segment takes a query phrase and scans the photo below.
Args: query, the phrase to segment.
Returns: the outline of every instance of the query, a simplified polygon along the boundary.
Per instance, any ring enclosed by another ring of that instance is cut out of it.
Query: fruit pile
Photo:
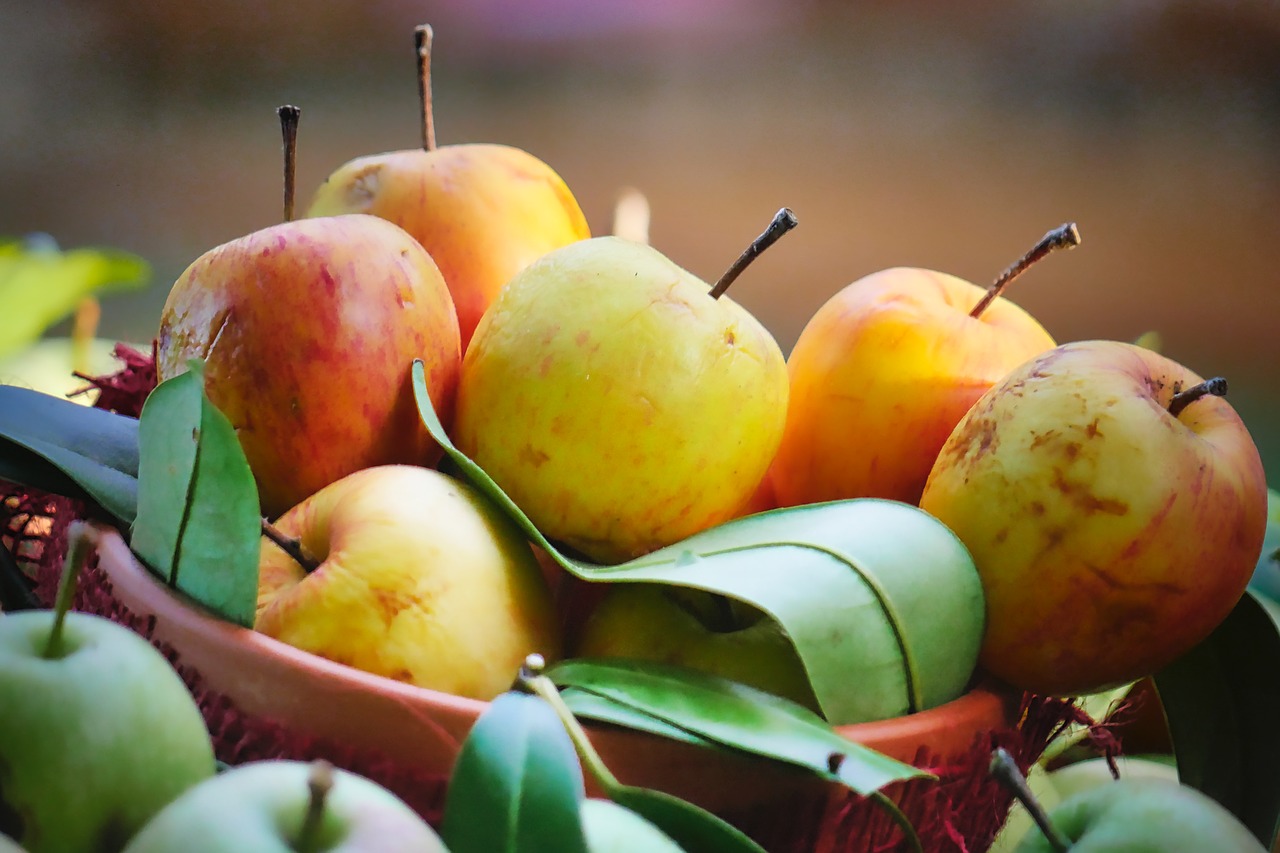
[[[422,148],[359,158],[335,170],[296,219],[292,168],[300,111],[284,106],[285,221],[206,251],[173,284],[159,321],[155,362],[161,387],[195,371],[207,400],[229,424],[255,485],[262,519],[253,629],[303,650],[390,679],[477,700],[502,696],[527,657],[645,660],[725,677],[801,704],[836,725],[895,717],[945,704],[985,678],[1010,691],[1074,697],[1129,683],[1163,668],[1207,637],[1241,599],[1263,545],[1268,496],[1259,453],[1218,378],[1208,379],[1142,345],[1108,341],[1057,343],[1035,319],[1004,297],[1006,287],[1049,253],[1081,243],[1074,223],[1051,231],[987,289],[934,270],[898,268],[872,273],[843,288],[814,314],[787,357],[764,324],[725,293],[752,261],[798,222],[785,207],[715,284],[700,281],[639,238],[592,235],[573,195],[549,165],[507,145],[436,145],[430,109],[430,29],[418,29],[424,117]],[[286,766],[232,770],[240,785],[201,783],[135,839],[130,849],[162,850],[226,804],[270,788],[299,822],[310,803],[380,796],[340,773]],[[108,629],[70,617],[30,622],[50,657],[61,635]],[[205,731],[190,762],[197,777],[213,775]],[[102,644],[127,659],[144,655],[104,632]],[[115,828],[127,839],[143,822],[133,817]],[[804,585],[830,575],[830,596]]]

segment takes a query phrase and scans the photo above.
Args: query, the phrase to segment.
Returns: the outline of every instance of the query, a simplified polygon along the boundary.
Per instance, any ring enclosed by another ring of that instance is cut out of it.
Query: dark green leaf
[[[452,444],[431,407],[421,363],[414,362],[414,389],[424,423],[464,478],[484,492],[570,573],[593,582],[657,582],[719,593],[755,606],[777,622],[795,645],[825,717],[840,724],[900,716],[954,699],[964,691],[975,666],[984,622],[985,605],[980,580],[967,550],[945,526],[914,506],[886,500],[849,500],[777,510],[731,521],[634,560],[613,567],[571,559],[548,541],[490,477]]]
[[[550,668],[546,674],[559,688],[588,692],[626,710],[616,714],[606,705],[586,709],[597,719],[628,726],[635,711],[718,745],[795,765],[867,796],[893,782],[929,776],[926,772],[888,757],[841,736],[817,715],[794,702],[718,677],[680,667],[614,660],[566,660]]]
[[[1268,488],[1268,519],[1263,547],[1249,587],[1274,603],[1280,603],[1280,492]]]
[[[191,370],[160,384],[148,398],[141,415],[138,515],[132,531],[131,546],[139,558],[180,590],[226,620],[251,628],[255,618],[261,534],[261,520],[256,485],[232,425],[205,397],[201,364],[193,361]]]
[[[1251,592],[1243,597],[1225,621],[1202,643],[1156,675],[1155,682],[1168,722],[1181,781],[1211,796],[1234,814],[1269,848],[1280,823],[1280,732],[1280,634],[1274,616]]]
[[[688,802],[662,792],[633,786],[620,786],[613,794],[613,801],[630,809],[651,822],[689,853],[764,853],[763,849],[742,832],[716,816]]]
[[[563,687],[560,692],[567,706],[579,719],[590,719],[693,744],[712,749],[723,749],[719,744],[646,713],[591,692],[571,687]]]
[[[491,853],[495,851],[563,851],[567,853],[587,853],[579,807],[585,795],[582,773],[572,742],[553,709],[539,697],[510,691],[497,697],[473,726],[457,758],[448,788],[441,834],[451,853]]]
[[[103,249],[80,249],[60,251],[50,238],[0,242],[0,316],[5,320],[0,325],[0,357],[14,352],[38,339],[46,328],[71,313],[82,298],[102,289],[140,286],[150,277],[150,267],[141,258],[119,251]]]
[[[133,521],[137,510],[138,420],[78,404],[27,388],[0,385],[0,478],[69,497],[90,499],[127,526]]]

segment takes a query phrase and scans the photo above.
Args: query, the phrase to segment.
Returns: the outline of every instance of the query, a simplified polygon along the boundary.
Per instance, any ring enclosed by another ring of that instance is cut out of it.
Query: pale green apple
[[[588,850],[592,853],[682,853],[683,848],[649,821],[636,813],[608,799],[588,798],[582,801],[580,808],[581,820]]]
[[[577,242],[544,255],[510,280],[485,314],[464,357],[452,437],[459,448],[483,468],[547,536],[602,562],[617,562],[652,551],[733,517],[754,493],[780,442],[786,415],[788,383],[784,358],[774,338],[750,313],[726,297],[713,298],[708,285],[647,246],[610,236]]]
[[[11,355],[0,359],[0,384],[15,385],[66,398],[83,405],[91,405],[97,392],[68,396],[91,386],[86,380],[76,377],[75,371],[91,376],[111,374],[121,366],[113,357],[114,341],[98,338],[78,342],[66,337],[51,337],[42,339]]]

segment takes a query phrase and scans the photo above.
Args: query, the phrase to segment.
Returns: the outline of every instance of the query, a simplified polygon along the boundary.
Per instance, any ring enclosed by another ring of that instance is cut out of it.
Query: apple
[[[791,393],[785,432],[769,475],[779,506],[790,506],[845,498],[874,497],[917,503],[934,459],[953,427],[980,395],[1012,369],[1056,344],[1034,317],[1000,295],[1014,278],[1051,250],[1078,245],[1080,236],[1073,223],[1050,232],[987,290],[945,273],[915,268],[893,268],[862,277],[835,294],[808,320],[788,358]]]
[[[498,292],[515,273],[546,252],[590,236],[588,224],[574,196],[554,169],[528,152],[506,145],[478,143],[436,146],[430,95],[429,63],[431,28],[416,28],[423,110],[423,147],[355,158],[334,171],[316,191],[306,216],[325,216],[343,213],[365,213],[382,217],[404,228],[428,250],[443,273],[456,306],[464,351],[479,320]]]
[[[1225,381],[1204,381],[1189,369],[1148,349],[1108,340],[1060,345],[1019,367],[980,398],[947,439],[925,486],[920,506],[952,529],[973,555],[987,600],[987,626],[979,661],[989,672],[1017,687],[1041,694],[1074,695],[1093,693],[1151,675],[1205,638],[1228,614],[1246,588],[1262,544],[1266,518],[1266,489],[1260,455],[1244,424],[1225,398]]]
[[[557,617],[533,550],[515,524],[470,486],[433,469],[401,465],[373,467],[344,477],[284,514],[273,527],[281,536],[296,540],[304,565],[268,540],[262,545],[256,630],[315,654],[366,671],[447,693],[488,700],[509,688],[512,674],[533,651],[554,660],[561,652]]]
[[[124,848],[124,853],[241,853],[290,853],[295,850],[310,853],[444,853],[445,847],[431,827],[396,795],[364,777],[335,768],[323,761],[264,760],[238,765],[194,787],[168,805]]]
[[[463,360],[452,440],[504,489],[544,534],[600,562],[616,562],[641,555],[733,517],[757,488],[781,438],[788,394],[785,361],[773,336],[747,310],[720,294],[752,258],[795,223],[786,209],[712,289],[649,246],[611,236],[592,238],[549,252],[510,280],[482,320]]]
[[[792,700],[821,714],[804,667],[788,637],[772,619],[721,596],[694,590],[654,584],[629,583],[607,585],[609,590],[588,617],[575,651],[575,658],[625,658],[678,665],[724,677]]]
[[[200,712],[181,678],[155,648],[133,631],[99,616],[67,612],[71,579],[91,547],[91,530],[75,521],[70,530],[72,571],[64,578],[57,609],[16,612],[0,617],[0,836],[10,836],[31,853],[118,850],[148,819],[183,791],[214,774],[215,764],[211,741]]]
[[[115,342],[107,339],[95,338],[85,341],[75,341],[67,337],[46,337],[11,355],[0,359],[0,383],[25,387],[55,396],[66,398],[85,406],[91,405],[95,395],[76,393],[92,386],[75,373],[95,376],[113,373],[119,366],[113,356]]]
[[[644,817],[608,799],[585,798],[580,805],[580,813],[587,849],[591,853],[682,853],[683,848]]]
[[[410,372],[413,359],[424,359],[432,402],[445,419],[451,415],[461,356],[456,314],[445,282],[430,255],[403,229],[375,216],[355,214],[284,222],[256,231],[203,253],[176,280],[164,306],[159,330],[157,368],[161,382],[186,370],[190,359],[203,359],[208,399],[232,421],[258,485],[263,512],[273,517],[345,475],[376,465],[392,463],[434,464],[442,453],[423,428],[412,395]]]

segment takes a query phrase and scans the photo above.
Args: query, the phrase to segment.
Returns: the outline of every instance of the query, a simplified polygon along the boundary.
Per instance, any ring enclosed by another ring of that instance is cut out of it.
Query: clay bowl
[[[153,641],[170,645],[183,663],[199,673],[208,689],[227,696],[243,714],[276,722],[290,731],[392,756],[396,762],[446,776],[468,731],[488,704],[390,680],[335,663],[216,618],[162,584],[136,560],[117,531],[102,529],[98,565],[110,582],[113,598],[137,616],[154,618]],[[823,784],[810,775],[774,763],[702,748],[660,737],[604,725],[587,724],[591,738],[606,763],[622,781],[667,791],[717,812],[738,811],[769,800],[784,791],[790,796]],[[916,761],[921,749],[944,758],[968,750],[979,733],[1015,727],[1015,710],[1008,695],[981,687],[945,705],[906,717],[840,727],[843,736],[906,762]]]

